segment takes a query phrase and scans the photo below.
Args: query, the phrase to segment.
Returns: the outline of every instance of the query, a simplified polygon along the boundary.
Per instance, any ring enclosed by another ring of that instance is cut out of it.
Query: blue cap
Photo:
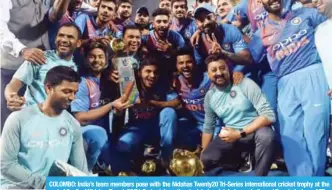
[[[145,7],[141,7],[137,9],[136,14],[140,13],[143,14],[148,15],[149,17],[149,12],[147,8]]]
[[[203,3],[197,7],[194,12],[194,18],[197,18],[198,14],[204,11],[210,12],[211,13],[215,13],[216,9],[216,7],[212,5],[210,4],[212,3]]]

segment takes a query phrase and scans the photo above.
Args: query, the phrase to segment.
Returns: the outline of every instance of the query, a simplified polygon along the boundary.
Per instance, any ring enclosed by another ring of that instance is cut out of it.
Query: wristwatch
[[[247,136],[247,133],[244,131],[242,130],[244,129],[240,129],[240,134],[241,138],[243,138]]]
[[[19,56],[23,56],[24,51],[28,48],[22,48],[20,52],[19,51]]]

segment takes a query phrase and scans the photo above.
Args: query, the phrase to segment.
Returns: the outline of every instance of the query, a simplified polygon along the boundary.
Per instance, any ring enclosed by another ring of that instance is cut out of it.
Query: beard
[[[280,9],[272,9],[269,4],[264,4],[263,2],[263,6],[265,10],[269,13],[276,14],[277,15],[281,13],[282,9],[282,4],[280,4]],[[281,1],[280,3],[282,3]]]
[[[203,29],[204,33],[209,34],[210,34],[215,31],[216,27],[216,23],[214,21],[213,23],[209,23],[203,27]]]
[[[149,29],[149,23],[145,24],[143,24],[135,23],[135,25],[141,29]]]

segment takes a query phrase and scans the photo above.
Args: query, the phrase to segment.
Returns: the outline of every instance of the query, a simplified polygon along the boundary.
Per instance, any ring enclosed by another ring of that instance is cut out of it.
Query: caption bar
[[[312,177],[308,178],[290,177],[267,177],[261,178],[247,177],[243,178],[215,177],[49,177],[47,180],[47,189],[54,190],[123,190],[166,190],[170,189],[193,190],[237,190],[263,190],[267,189],[272,190],[300,190],[304,189],[325,190],[332,189],[332,177]]]

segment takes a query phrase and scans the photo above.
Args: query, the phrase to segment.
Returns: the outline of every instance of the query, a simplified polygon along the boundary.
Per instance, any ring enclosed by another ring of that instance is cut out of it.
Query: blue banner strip
[[[302,190],[306,189],[319,190],[332,190],[332,177],[48,177],[46,187],[47,190]]]

